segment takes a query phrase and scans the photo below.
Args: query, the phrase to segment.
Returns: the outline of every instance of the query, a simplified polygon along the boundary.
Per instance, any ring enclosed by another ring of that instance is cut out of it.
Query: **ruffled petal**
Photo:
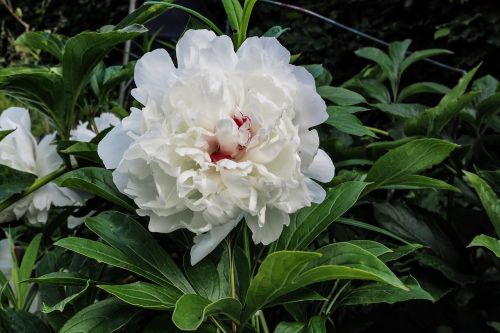
[[[278,239],[282,231],[284,226],[289,224],[290,220],[289,214],[286,213],[278,209],[272,207],[268,207],[265,211],[264,224],[259,220],[258,216],[245,215],[245,219],[248,226],[252,232],[252,238],[255,244],[261,243],[264,245],[268,245]]]
[[[121,124],[112,129],[101,141],[98,146],[97,152],[104,164],[107,169],[113,169],[117,168],[122,159],[125,152],[130,146],[133,142],[133,140],[124,130]]]

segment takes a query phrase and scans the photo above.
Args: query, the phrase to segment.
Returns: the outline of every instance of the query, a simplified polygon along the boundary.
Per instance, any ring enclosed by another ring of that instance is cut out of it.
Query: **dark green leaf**
[[[35,181],[37,177],[32,174],[16,170],[0,164],[0,202],[14,195],[21,193]]]
[[[27,312],[17,311],[10,309],[0,309],[0,332],[5,333],[29,333],[33,332],[40,333],[49,333],[53,332],[44,324],[45,323],[33,314]]]
[[[135,209],[130,199],[124,195],[120,193],[114,184],[111,171],[103,168],[93,167],[87,167],[78,169],[65,173],[54,181],[58,186],[74,188],[86,192],[94,194],[100,197],[126,209],[133,212]]]
[[[440,180],[424,176],[418,175],[402,175],[392,180],[391,184],[383,186],[382,188],[389,189],[419,189],[432,188],[440,190],[447,190],[457,192],[461,192],[458,188]]]
[[[98,287],[115,296],[125,302],[135,306],[157,310],[169,310],[174,308],[176,302],[182,295],[177,288],[173,287],[163,286],[142,282],[134,282],[136,283],[121,285],[99,285]]]
[[[285,32],[291,29],[289,28],[283,28],[280,26],[273,26],[263,34],[263,37],[271,37],[278,38]]]
[[[393,65],[392,61],[387,54],[379,49],[372,47],[364,47],[354,52],[358,56],[372,61],[379,65],[382,69],[388,76],[392,77],[396,74],[393,71]]]
[[[144,4],[127,16],[115,26],[115,30],[124,28],[134,24],[144,24],[152,20],[171,8],[172,7],[168,5],[174,1],[171,0],[163,0],[162,2],[148,3]]]
[[[409,97],[419,94],[427,93],[438,94],[444,94],[449,93],[450,89],[444,85],[433,82],[419,82],[410,85],[401,90],[398,97],[398,101],[403,101]]]
[[[16,39],[15,43],[26,47],[32,50],[41,50],[50,54],[60,61],[62,60],[66,37],[59,35],[47,32],[41,31],[30,31],[24,33]]]
[[[391,97],[389,91],[384,84],[375,80],[370,79],[366,80],[359,81],[360,86],[365,90],[366,94],[374,99],[379,102],[385,104],[390,103]]]
[[[362,182],[352,181],[343,183],[328,190],[326,198],[323,203],[304,208],[291,216],[291,220],[289,226],[284,229],[279,239],[272,245],[271,250],[274,251],[285,249],[290,250],[297,250],[304,249],[330,225],[355,204],[359,196],[368,183]]]
[[[497,257],[500,257],[500,240],[494,238],[483,234],[482,234],[475,237],[468,246],[469,247],[477,247],[477,246],[486,248],[493,252]]]
[[[54,273],[49,273],[39,277],[35,278],[28,279],[27,281],[40,284],[60,285],[73,286],[85,286],[89,280],[89,278],[82,274],[73,272],[52,272]]]
[[[327,333],[326,328],[326,320],[324,317],[320,316],[313,316],[309,321],[305,329],[305,333]]]
[[[92,143],[84,142],[78,142],[65,149],[60,152],[62,153],[71,155],[93,162],[98,163],[102,163],[97,153],[97,145]]]
[[[47,314],[56,311],[63,312],[66,306],[67,305],[72,303],[79,298],[88,290],[89,286],[90,285],[88,281],[87,282],[86,286],[79,291],[67,297],[53,306],[48,306],[48,305],[44,303],[43,305],[42,312]]]
[[[325,123],[330,125],[334,127],[340,131],[345,133],[357,136],[367,136],[376,137],[376,135],[370,130],[363,126],[363,125],[359,118],[352,114],[344,111],[332,109],[329,106],[328,109],[329,118]]]
[[[393,103],[389,104],[380,103],[372,105],[382,111],[391,115],[401,118],[412,118],[424,111],[426,108],[425,106],[418,104],[413,104]]]
[[[12,130],[0,130],[0,141],[4,139],[6,136],[15,131],[15,129],[10,129]]]
[[[131,307],[116,299],[111,298],[98,302],[87,307],[80,311],[67,321],[59,332],[60,333],[105,333],[112,333],[122,328],[136,316],[140,310],[139,308]]]
[[[453,52],[443,49],[428,49],[426,50],[416,51],[412,53],[402,62],[401,66],[400,71],[403,72],[410,66],[416,62],[431,57],[438,55],[447,54],[452,54]]]
[[[343,106],[349,106],[366,102],[364,98],[359,94],[355,92],[348,90],[344,88],[327,86],[317,87],[317,91],[320,96],[338,105]]]

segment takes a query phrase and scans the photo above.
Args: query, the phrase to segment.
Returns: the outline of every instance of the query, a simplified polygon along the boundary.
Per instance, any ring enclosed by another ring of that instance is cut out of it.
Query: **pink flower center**
[[[252,136],[251,129],[251,119],[247,116],[241,113],[241,117],[236,115],[231,116],[232,119],[238,127],[239,132],[238,134],[241,140],[237,150],[231,154],[226,153],[220,151],[220,145],[218,145],[216,150],[210,154],[211,162],[215,163],[223,159],[228,159],[233,160],[239,156],[241,151],[245,150],[247,145],[250,140]]]

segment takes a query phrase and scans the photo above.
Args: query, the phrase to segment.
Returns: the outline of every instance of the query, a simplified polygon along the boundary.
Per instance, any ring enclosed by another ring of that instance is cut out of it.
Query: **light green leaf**
[[[171,8],[172,7],[168,5],[174,1],[172,0],[162,0],[162,2],[151,2],[145,3],[127,16],[115,26],[115,30],[123,29],[134,24],[144,24],[150,21],[159,16]]]
[[[115,296],[126,303],[139,307],[157,310],[169,310],[173,309],[177,300],[181,297],[182,293],[176,288],[172,286],[160,286],[144,282],[136,282],[131,284],[119,285],[98,285],[97,287]]]
[[[174,312],[172,316],[172,320],[179,329],[192,331],[197,330],[200,325],[210,316],[218,314],[222,314],[238,324],[241,312],[242,306],[240,302],[233,298],[224,298],[214,302],[212,302],[201,296],[194,294],[185,294],[176,303]]]
[[[440,190],[447,190],[457,192],[461,192],[458,188],[440,180],[424,176],[418,175],[401,175],[385,185],[380,188],[389,189],[419,189],[432,188]]]
[[[379,282],[369,284],[353,289],[346,293],[341,302],[342,305],[363,305],[381,303],[385,303],[392,304],[416,299],[423,300],[428,300],[434,302],[434,298],[420,286],[417,280],[410,276],[411,277],[405,277],[400,280],[410,289],[407,291]]]
[[[25,105],[31,110],[36,110],[43,113],[53,120],[58,130],[64,129],[64,116],[65,108],[64,99],[60,97],[63,90],[63,79],[58,68],[36,67],[18,67],[12,66],[0,69],[0,92],[1,92]]]
[[[340,131],[349,134],[357,136],[365,136],[376,137],[375,133],[365,127],[359,119],[359,118],[354,115],[350,113],[345,111],[337,110],[328,107],[327,112],[328,110],[329,118],[325,123],[334,127]]]
[[[303,252],[281,251],[270,254],[266,257],[255,276],[251,281],[246,297],[245,308],[242,322],[244,322],[254,314],[257,310],[261,309],[272,302],[279,297],[304,287],[310,283],[297,284],[295,281],[300,274],[309,263],[315,259],[319,258],[321,254],[313,252]]]
[[[156,271],[152,270],[148,267],[143,267],[118,250],[105,244],[87,239],[75,237],[67,237],[56,242],[55,245],[72,251],[95,260],[106,264],[133,272],[163,286],[171,286],[170,282]]]
[[[275,327],[274,333],[304,333],[305,326],[303,323],[293,322],[280,322],[276,328]]]
[[[365,80],[361,80],[359,83],[361,87],[365,90],[366,94],[382,104],[386,104],[390,103],[391,99],[390,93],[386,86],[382,83],[376,80],[370,79]]]
[[[418,104],[391,103],[390,104],[380,103],[372,105],[376,108],[384,112],[397,117],[402,118],[412,118],[424,111],[426,108],[425,106]]]
[[[271,37],[278,38],[284,33],[289,30],[291,29],[289,28],[284,28],[280,26],[273,26],[263,34],[263,37]]]
[[[353,244],[369,252],[374,255],[374,256],[379,257],[385,254],[391,253],[393,252],[391,249],[384,245],[375,241],[371,240],[352,240],[347,243]]]
[[[433,82],[419,82],[410,85],[402,89],[398,97],[398,101],[403,101],[409,97],[419,94],[427,93],[438,94],[444,94],[449,93],[450,89],[444,85]]]
[[[476,246],[480,247],[484,247],[488,249],[494,253],[497,257],[500,257],[500,240],[494,238],[483,234],[482,234],[475,237],[468,246],[469,247],[474,247]]]
[[[50,54],[60,61],[62,60],[66,37],[52,33],[41,31],[30,31],[24,33],[16,39],[15,44],[24,46],[32,50],[41,50]]]
[[[326,328],[326,318],[321,316],[313,316],[309,321],[306,327],[304,332],[307,333],[327,333]]]
[[[222,3],[226,13],[228,20],[229,23],[234,33],[239,33],[240,26],[240,22],[242,18],[243,10],[238,0],[222,0]]]
[[[484,208],[496,232],[498,237],[500,237],[500,200],[495,193],[491,187],[480,177],[475,174],[470,172],[464,171],[467,178],[474,188],[479,197]]]
[[[309,285],[314,283],[339,279],[352,279],[369,280],[383,282],[402,289],[407,289],[404,285],[384,263],[374,255],[368,251],[354,244],[343,242],[333,243],[318,250],[323,256],[309,265],[310,269],[300,275],[295,281],[295,285]]]
[[[411,39],[407,39],[403,41],[398,41],[390,43],[389,48],[389,54],[392,61],[398,68],[403,61],[405,57],[409,47],[411,43]]]
[[[367,144],[367,148],[376,150],[383,149],[393,149],[403,145],[411,141],[418,139],[420,137],[403,137],[403,138],[392,141],[381,141],[372,143],[368,145]]]
[[[112,298],[110,298],[91,305],[78,312],[64,324],[59,333],[104,333],[102,332],[110,333],[114,332],[124,327],[129,322],[139,313],[140,309],[135,307],[131,307],[120,301]]]
[[[89,282],[89,278],[79,273],[71,272],[53,272],[40,276],[36,278],[32,278],[25,281],[41,284],[45,284],[67,286],[85,286]],[[96,283],[98,282],[90,281],[92,283]]]
[[[162,277],[181,290],[185,292],[195,292],[179,268],[167,253],[156,241],[148,231],[132,218],[124,214],[118,212],[108,211],[93,217],[89,217],[85,222],[86,226],[114,248],[120,251],[138,265]]]
[[[18,282],[26,280],[30,278],[37,258],[41,240],[43,234],[37,234],[31,241],[26,249],[22,259],[21,264],[19,268],[19,278]],[[29,285],[24,283],[19,283],[17,286],[18,295],[17,296],[24,306],[26,300],[29,287]]]
[[[426,49],[428,50],[424,50],[416,51],[410,54],[402,63],[400,69],[401,72],[403,72],[410,66],[416,62],[431,57],[444,54],[452,54],[454,53],[450,51],[445,49]]]
[[[392,251],[384,254],[380,256],[379,255],[379,259],[385,263],[392,261],[394,261],[415,251],[421,248],[423,248],[423,245],[417,244],[408,244],[392,249]]]
[[[368,184],[364,182],[351,181],[345,182],[328,190],[326,198],[323,203],[302,209],[299,212],[292,215],[289,226],[284,229],[279,239],[272,244],[271,251],[284,250],[282,249],[293,250],[297,250],[304,249],[330,225],[356,203],[361,193]]]
[[[102,163],[97,153],[97,145],[92,143],[86,142],[78,142],[61,151],[61,153],[66,154],[72,155],[89,161],[97,163]]]
[[[377,48],[371,47],[365,47],[355,51],[355,54],[360,57],[370,60],[378,64],[386,74],[390,77],[394,77],[395,75],[393,68],[392,61],[386,53],[381,50]]]
[[[363,96],[355,92],[348,90],[344,88],[327,86],[322,86],[317,88],[317,91],[320,96],[338,105],[343,106],[349,106],[366,102]]]
[[[391,150],[376,161],[369,171],[366,178],[366,182],[373,182],[367,188],[366,192],[388,185],[394,184],[395,180],[404,175],[411,175],[426,170],[434,165],[442,162],[457,145],[444,140],[432,139],[425,138],[411,141],[403,145]]]
[[[63,70],[64,90],[66,95],[66,99],[69,103],[69,110],[72,111],[84,87],[88,82],[95,67],[103,58],[107,54],[117,45],[126,41],[134,38],[147,31],[145,26],[134,24],[121,29],[104,32],[83,32],[75,36],[68,39],[64,50],[63,61]],[[66,118],[72,126],[73,115],[69,111]]]
[[[114,184],[111,171],[103,168],[93,167],[85,167],[68,172],[57,178],[54,182],[61,187],[68,187],[80,190],[85,192],[94,194],[134,213],[135,209],[134,206],[130,199],[118,191],[118,190]]]

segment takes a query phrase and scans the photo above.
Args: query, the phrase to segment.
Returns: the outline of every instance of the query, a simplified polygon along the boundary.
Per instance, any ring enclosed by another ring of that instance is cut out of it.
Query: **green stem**
[[[376,128],[367,126],[364,127],[372,131],[373,132],[383,135],[388,136],[390,135],[389,132]]]
[[[240,47],[247,37],[247,32],[249,24],[251,14],[255,5],[257,1],[258,0],[245,0],[244,6],[243,9],[243,14],[240,26],[240,30],[238,36],[238,41],[236,49]]]
[[[0,213],[4,210],[21,199],[32,193],[40,188],[56,179],[66,171],[66,167],[62,167],[57,170],[53,172],[34,181],[33,184],[28,187],[22,194],[16,195],[11,196],[0,203]]]
[[[215,324],[218,329],[219,332],[219,330],[223,333],[227,333],[226,329],[225,328],[216,318],[212,317],[211,318],[212,322]]]
[[[270,333],[264,314],[262,310],[260,310],[258,311],[258,315],[263,331],[263,333]]]
[[[326,311],[327,316],[330,315],[331,311],[332,311],[332,307],[334,306],[337,301],[337,300],[341,294],[349,284],[349,282],[347,282],[341,287],[332,300],[329,305]]]

